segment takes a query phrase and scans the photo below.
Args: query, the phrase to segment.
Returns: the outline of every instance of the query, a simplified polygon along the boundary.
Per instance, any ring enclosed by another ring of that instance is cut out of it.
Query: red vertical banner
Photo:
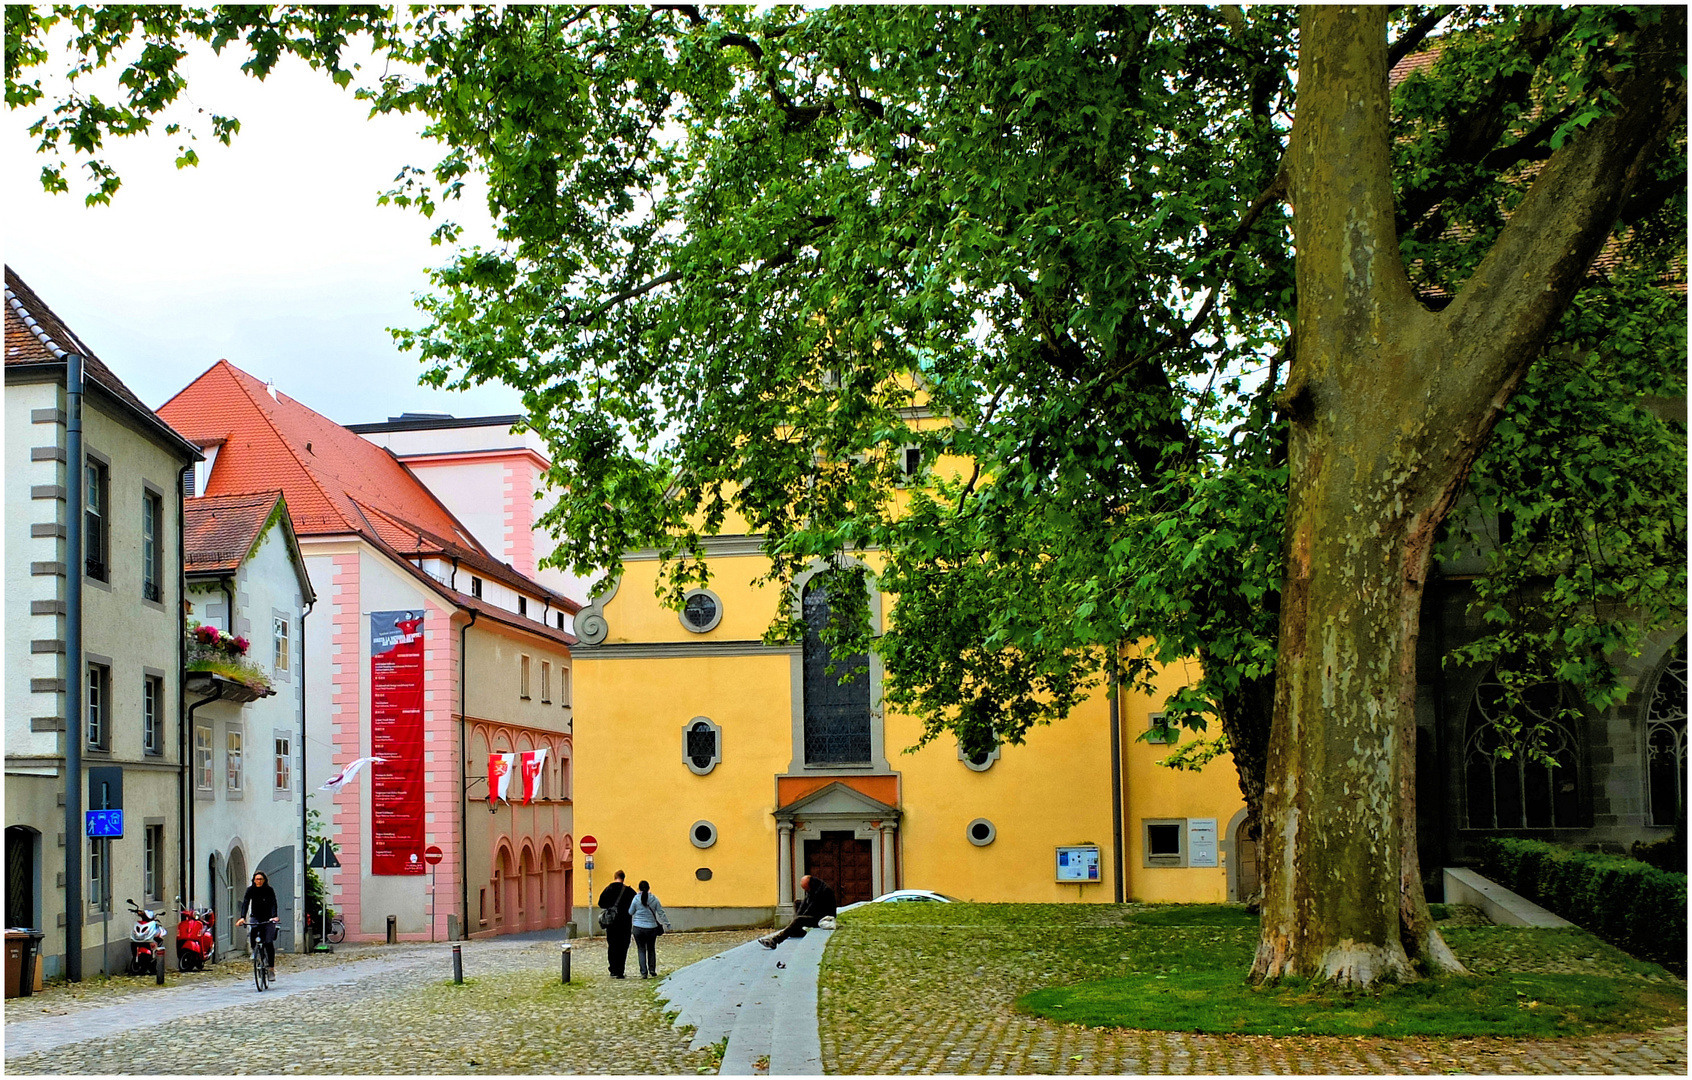
[[[425,847],[424,774],[424,613],[420,611],[391,611],[371,613],[371,651],[372,755],[381,759],[372,766],[372,873],[379,875],[422,875],[426,868],[422,855]]]

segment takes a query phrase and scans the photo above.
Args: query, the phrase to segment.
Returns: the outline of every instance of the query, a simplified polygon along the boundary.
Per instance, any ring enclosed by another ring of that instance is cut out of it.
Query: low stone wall
[[[1443,870],[1445,903],[1479,907],[1493,923],[1500,925],[1559,928],[1574,927],[1573,923],[1468,869],[1447,867]]]

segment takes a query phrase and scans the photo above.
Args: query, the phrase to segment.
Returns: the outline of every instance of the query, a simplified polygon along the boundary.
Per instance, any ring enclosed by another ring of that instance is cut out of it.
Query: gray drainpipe
[[[183,504],[183,490],[195,466],[191,462],[179,475],[177,492],[179,505],[178,520],[178,586],[176,619],[177,641],[177,691],[179,738],[178,836],[179,840],[179,890],[189,906],[193,906],[193,853],[189,843],[189,808],[192,795],[191,789],[189,725],[186,710],[186,657],[185,626],[186,604],[185,508]]]
[[[1120,686],[1117,667],[1118,660],[1114,644],[1108,667],[1109,701],[1109,716],[1111,728],[1112,795],[1115,874],[1114,879],[1114,901],[1120,905],[1125,899],[1124,835],[1122,817],[1123,810],[1122,755],[1119,694]]]
[[[226,632],[232,636],[236,635],[235,624],[235,598],[233,584],[233,575],[220,578],[220,587],[226,598]]]
[[[185,730],[191,730],[194,722],[194,714],[200,707],[222,699],[223,684],[214,682],[214,690],[211,695],[187,707]],[[191,869],[195,864],[197,859],[197,839],[196,816],[190,812],[188,819],[187,841],[189,850],[188,857]],[[187,902],[192,906],[198,905],[191,891]],[[215,880],[212,884],[215,890]],[[192,776],[190,771],[190,781]]]
[[[468,674],[467,631],[476,622],[479,613],[475,609],[460,608],[469,612],[471,618],[460,630],[460,761],[459,765],[460,781],[461,931],[462,940],[469,940],[468,915],[468,817],[467,792],[468,744],[467,707],[467,678]]]
[[[299,905],[301,912],[299,939],[304,953],[309,944],[304,929],[304,914],[306,903],[306,876],[309,872],[308,808],[309,792],[306,768],[306,711],[308,706],[306,646],[307,642],[307,618],[315,606],[315,600],[306,606],[300,621],[298,662],[300,696],[298,746],[298,771],[300,794],[300,839],[302,856],[301,865]]]
[[[66,651],[64,759],[65,763],[64,867],[65,873],[65,972],[69,982],[81,982],[83,973],[82,940],[83,911],[82,888],[83,814],[82,753],[85,667],[82,638],[84,555],[83,519],[85,482],[83,459],[82,398],[84,394],[82,356],[66,353],[66,456],[65,629]]]

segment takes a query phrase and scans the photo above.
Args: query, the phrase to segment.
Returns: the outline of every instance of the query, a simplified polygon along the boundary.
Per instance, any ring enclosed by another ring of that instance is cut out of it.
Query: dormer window
[[[528,612],[528,597],[518,596],[518,606],[517,611],[520,616],[527,616]]]
[[[483,592],[483,582],[479,577],[471,576],[471,595],[478,599],[482,598]]]

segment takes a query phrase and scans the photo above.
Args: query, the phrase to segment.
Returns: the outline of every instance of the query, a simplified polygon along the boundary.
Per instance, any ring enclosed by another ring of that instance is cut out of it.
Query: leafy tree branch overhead
[[[874,545],[899,606],[880,648],[893,702],[976,749],[1061,717],[1125,641],[1125,680],[1182,657],[1201,661],[1171,711],[1228,741],[1251,809],[1269,823],[1320,794],[1295,782],[1323,764],[1275,750],[1361,739],[1390,758],[1407,730],[1401,697],[1428,557],[1481,547],[1488,562],[1478,587],[1493,634],[1466,653],[1526,682],[1555,673],[1601,701],[1623,692],[1613,665],[1650,629],[1684,612],[1684,420],[1659,404],[1684,397],[1685,272],[1684,14],[1677,9],[1423,7],[1300,12],[1287,8],[728,8],[7,8],[7,94],[13,108],[51,107],[34,129],[47,153],[80,152],[96,197],[111,198],[117,179],[97,158],[103,136],[141,132],[180,92],[180,49],[194,39],[237,54],[259,78],[290,53],[357,87],[374,110],[421,112],[444,151],[433,168],[407,170],[383,198],[441,216],[472,172],[485,176],[503,246],[455,252],[420,305],[424,324],[396,335],[441,386],[500,380],[520,389],[565,495],[548,518],[577,569],[615,569],[626,549],[669,550],[673,595],[708,574],[699,541],[735,514],[764,535],[777,582],[819,558]],[[1406,809],[1379,790],[1377,826],[1391,836],[1392,854],[1300,853],[1312,868],[1360,859],[1370,872],[1332,895],[1366,914],[1352,936],[1385,951],[1337,959],[1328,936],[1268,919],[1261,975],[1306,971],[1365,984],[1414,960],[1444,962],[1403,855],[1415,848]],[[1353,729],[1288,731],[1305,714],[1294,690],[1321,691],[1321,661],[1296,635],[1318,624],[1348,635],[1348,665],[1375,673],[1384,714],[1359,704]],[[71,26],[71,66],[122,65],[120,103],[41,89],[55,18]],[[973,461],[974,475],[931,483],[893,513],[904,446]],[[345,41],[369,34],[387,75],[343,68]],[[1350,618],[1321,573],[1342,573],[1372,609]],[[1270,872],[1289,906],[1319,885]],[[954,420],[936,431],[910,419],[919,402]],[[839,643],[865,645],[867,625],[842,618]],[[1326,94],[1358,114],[1311,114]],[[1383,908],[1356,898],[1398,880]],[[1408,57],[1415,71],[1388,87],[1388,69]],[[1371,311],[1376,339],[1346,336]],[[1380,556],[1348,570],[1340,551]]]

